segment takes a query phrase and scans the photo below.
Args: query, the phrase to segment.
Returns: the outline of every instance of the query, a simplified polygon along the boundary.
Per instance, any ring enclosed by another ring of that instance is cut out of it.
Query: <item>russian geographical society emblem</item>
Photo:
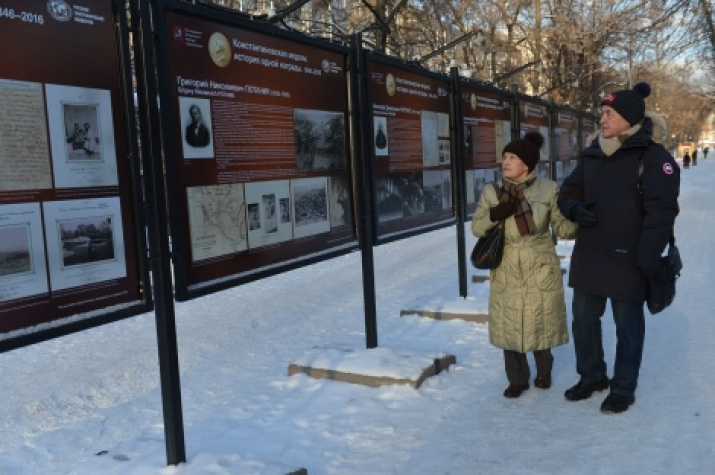
[[[51,16],[56,20],[61,22],[65,22],[70,20],[72,16],[72,10],[70,6],[66,1],[62,0],[49,0],[47,3],[47,9]]]
[[[209,39],[208,48],[211,58],[216,65],[220,67],[225,67],[231,62],[231,51],[230,44],[226,36],[219,32],[214,32]]]

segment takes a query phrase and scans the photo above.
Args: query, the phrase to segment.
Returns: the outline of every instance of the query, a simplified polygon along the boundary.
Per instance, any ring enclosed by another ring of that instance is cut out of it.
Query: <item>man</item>
[[[659,128],[665,129],[665,121],[651,110],[646,113],[644,99],[651,93],[647,83],[639,83],[631,90],[622,90],[605,96],[601,102],[600,133],[582,153],[580,162],[564,182],[559,195],[558,204],[563,214],[579,224],[569,272],[569,285],[574,289],[572,307],[573,318],[572,329],[579,382],[565,392],[566,400],[573,401],[587,399],[596,391],[602,391],[610,387],[610,393],[600,406],[603,413],[622,413],[635,402],[635,393],[641,362],[645,330],[644,309],[648,279],[658,274],[660,256],[668,242],[679,210],[678,203],[680,171],[672,156],[652,138],[661,136]],[[617,337],[616,355],[613,375],[609,382],[602,344],[601,319],[608,298],[611,302]],[[642,176],[638,176],[640,162],[643,166]]]
[[[196,104],[192,104],[189,109],[190,117],[190,122],[186,128],[186,142],[193,147],[205,147],[209,145],[210,141],[210,134],[208,129],[204,122],[200,108]]]

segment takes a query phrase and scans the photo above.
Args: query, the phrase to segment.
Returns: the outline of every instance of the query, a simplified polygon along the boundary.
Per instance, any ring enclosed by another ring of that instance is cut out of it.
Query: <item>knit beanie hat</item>
[[[645,104],[644,99],[650,95],[651,89],[647,83],[643,82],[639,82],[630,90],[622,90],[608,94],[601,99],[601,106],[607,105],[611,107],[620,115],[632,126],[643,120],[645,112]]]
[[[533,171],[539,161],[540,155],[539,151],[544,142],[544,137],[538,132],[530,131],[523,138],[514,140],[507,144],[503,149],[502,156],[508,152],[515,154],[527,165],[529,172]]]

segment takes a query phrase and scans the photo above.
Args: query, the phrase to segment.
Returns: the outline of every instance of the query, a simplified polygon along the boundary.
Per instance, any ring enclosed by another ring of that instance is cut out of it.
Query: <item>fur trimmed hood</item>
[[[651,119],[652,125],[653,125],[652,140],[657,143],[663,144],[667,143],[668,136],[667,123],[663,117],[655,111],[647,110],[645,113],[645,117]],[[584,144],[587,148],[594,140],[600,136],[601,129],[599,128],[588,136]]]

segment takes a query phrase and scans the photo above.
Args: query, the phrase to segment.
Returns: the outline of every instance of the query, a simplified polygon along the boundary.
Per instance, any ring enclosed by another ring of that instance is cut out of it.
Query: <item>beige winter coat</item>
[[[552,228],[558,238],[570,239],[575,237],[577,225],[563,216],[556,205],[558,185],[550,180],[539,178],[524,191],[526,199],[531,206],[537,231],[536,235],[520,236],[513,215],[505,221],[505,246],[501,266],[490,273],[489,326],[490,342],[497,347],[522,353],[550,348],[567,343],[569,339],[566,318],[563,281],[560,265],[550,231]],[[472,220],[472,232],[477,237],[484,236],[487,230],[497,225],[489,219],[489,210],[499,202],[493,185],[485,185]],[[533,171],[527,179],[535,175]]]

